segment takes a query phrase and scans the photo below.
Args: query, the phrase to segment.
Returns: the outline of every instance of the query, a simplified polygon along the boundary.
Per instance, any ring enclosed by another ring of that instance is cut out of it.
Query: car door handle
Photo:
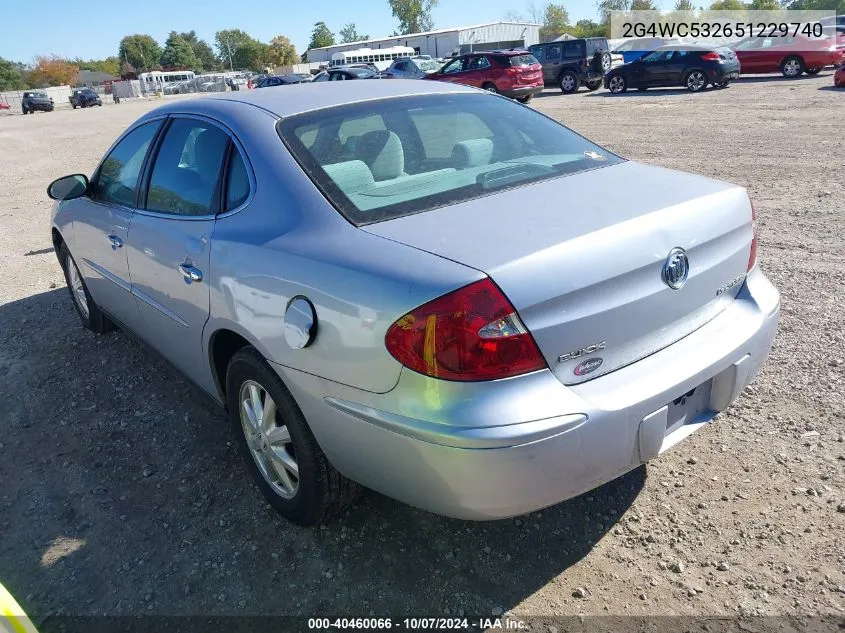
[[[111,244],[112,249],[115,250],[123,246],[123,241],[117,236],[112,234],[112,235],[107,236]]]
[[[187,283],[196,282],[201,282],[203,279],[203,275],[201,271],[190,264],[187,263],[179,265],[179,269],[185,279]]]

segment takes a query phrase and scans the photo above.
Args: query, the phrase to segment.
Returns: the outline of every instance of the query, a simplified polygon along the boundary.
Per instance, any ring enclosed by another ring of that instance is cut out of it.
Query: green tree
[[[746,7],[747,9],[752,10],[777,11],[781,9],[780,1],[776,0],[752,0]]]
[[[602,24],[610,24],[610,16],[612,11],[626,11],[630,10],[630,6],[631,0],[598,0],[597,7]]]
[[[399,34],[404,35],[428,31],[432,29],[434,24],[431,14],[432,10],[438,5],[438,0],[388,0],[392,13],[399,21]]]
[[[577,22],[572,29],[572,34],[581,37],[607,37],[607,27],[588,19],[582,19]]]
[[[845,0],[793,0],[785,7],[791,10],[829,10],[834,12],[838,15],[845,14]]]
[[[80,58],[68,60],[71,64],[76,66],[81,70],[86,70],[105,73],[114,76],[119,76],[121,64],[119,58],[112,56],[101,60],[84,60]]]
[[[292,65],[298,63],[300,58],[296,51],[295,47],[286,36],[278,35],[271,40],[269,47],[269,63],[275,66],[279,66]]]
[[[320,21],[315,24],[311,35],[311,39],[308,46],[308,49],[319,48],[334,45],[335,43],[335,39],[334,35],[324,22]]]
[[[0,91],[17,90],[22,90],[29,87],[24,78],[24,68],[23,64],[0,58]]]
[[[741,11],[745,10],[745,6],[741,0],[715,0],[709,7],[710,10],[718,10]]]
[[[568,28],[569,17],[568,12],[563,4],[556,4],[548,3],[543,10],[543,19],[540,31],[540,41],[551,41],[563,34]]]
[[[161,66],[176,69],[197,69],[201,67],[201,64],[195,53],[190,43],[175,31],[171,31],[166,41],[160,60]]]
[[[237,29],[221,30],[215,34],[215,46],[218,52],[218,56],[223,66],[233,69],[247,69],[259,72],[269,60],[269,46],[256,40],[243,31]]]
[[[357,32],[356,24],[352,23],[348,23],[339,31],[340,43],[349,43],[367,40],[370,39],[370,35],[364,35]]]
[[[659,10],[655,3],[651,0],[632,0],[630,8],[633,11],[655,11]]]
[[[692,0],[676,0],[674,7],[674,11],[695,11],[695,7]]]
[[[126,61],[141,72],[159,68],[159,62],[162,52],[161,48],[154,38],[149,35],[144,34],[126,35],[121,41],[119,47],[118,57],[122,60]]]
[[[206,41],[198,38],[195,31],[191,30],[192,31],[180,33],[180,36],[190,44],[199,62],[201,68],[205,70],[214,70],[220,67],[219,61],[212,48]]]

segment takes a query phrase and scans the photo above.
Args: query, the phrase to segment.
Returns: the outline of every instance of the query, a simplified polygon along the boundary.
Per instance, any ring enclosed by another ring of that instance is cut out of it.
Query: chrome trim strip
[[[182,326],[188,328],[190,325],[173,312],[167,308],[133,286],[131,290],[131,294],[148,305]]]
[[[131,287],[129,283],[116,276],[100,266],[85,258],[81,259],[89,269],[104,278],[114,283],[127,292],[131,292]]]
[[[574,414],[508,425],[484,427],[464,427],[428,422],[390,413],[344,400],[328,397],[324,401],[337,410],[374,425],[393,432],[430,443],[456,448],[471,449],[489,449],[513,447],[543,440],[574,430],[587,421],[588,416],[584,414]]]

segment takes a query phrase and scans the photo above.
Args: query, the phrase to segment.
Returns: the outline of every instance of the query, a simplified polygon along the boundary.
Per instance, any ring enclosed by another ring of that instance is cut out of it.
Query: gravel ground
[[[833,90],[830,72],[790,82],[774,77],[741,80],[728,89],[696,95],[671,90],[613,96],[603,91],[564,97],[549,89],[533,105],[626,157],[733,181],[748,187],[760,213],[762,267],[783,293],[783,321],[770,360],[752,387],[716,422],[653,462],[589,494],[527,517],[491,523],[470,523],[438,517],[369,492],[341,519],[316,529],[294,528],[268,509],[242,467],[223,416],[155,355],[121,332],[96,337],[80,328],[49,242],[47,182],[69,172],[90,172],[113,138],[154,102],[124,103],[96,109],[0,117],[0,393],[0,579],[46,630],[59,614],[499,614],[842,614],[845,610],[845,465],[843,375],[845,368],[845,273],[842,268],[845,135],[840,130],[845,94]]]

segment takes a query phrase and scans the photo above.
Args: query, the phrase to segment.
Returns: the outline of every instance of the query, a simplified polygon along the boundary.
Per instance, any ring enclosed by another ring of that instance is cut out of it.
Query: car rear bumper
[[[512,98],[524,97],[529,96],[533,96],[542,92],[544,87],[541,83],[540,85],[522,86],[517,86],[506,90],[502,90],[501,93],[505,96]]]
[[[611,480],[660,454],[704,425],[725,409],[754,377],[767,356],[777,328],[780,295],[757,267],[749,274],[734,303],[715,319],[676,343],[636,363],[577,386],[566,387],[547,370],[505,380],[482,383],[455,383],[431,379],[404,369],[396,388],[385,394],[370,394],[279,366],[274,366],[290,388],[328,458],[342,474],[382,493],[436,513],[473,520],[488,520],[523,514],[564,501]]]

